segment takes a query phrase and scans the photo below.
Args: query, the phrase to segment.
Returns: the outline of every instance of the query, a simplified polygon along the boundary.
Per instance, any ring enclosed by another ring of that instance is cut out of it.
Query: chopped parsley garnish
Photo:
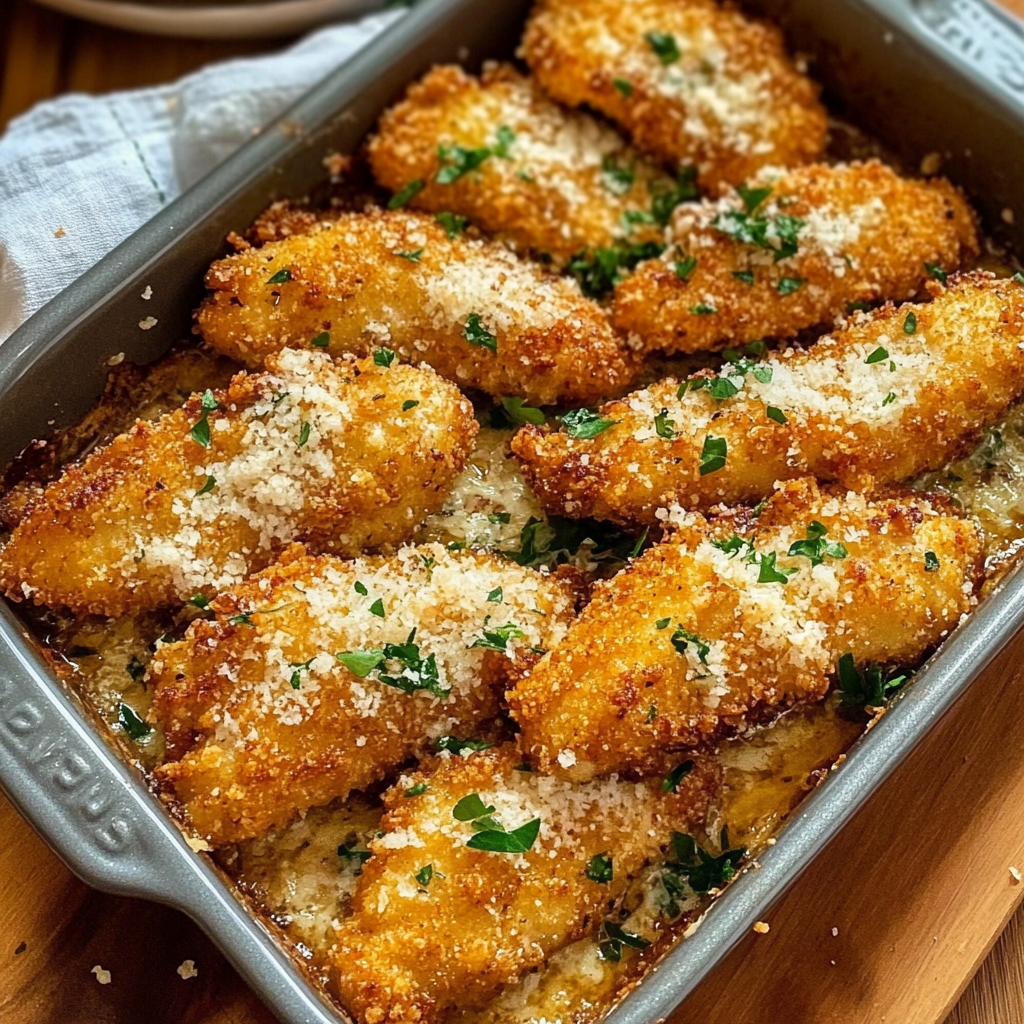
[[[607,565],[614,565],[625,562],[639,553],[646,541],[645,534],[638,538],[606,523],[551,516],[545,521],[531,517],[520,531],[519,549],[500,552],[504,557],[522,566],[552,566],[568,562],[578,555],[581,549],[585,549],[587,561]]]
[[[679,61],[681,53],[674,35],[660,31],[651,31],[644,34],[644,38],[663,65],[669,65]]]
[[[827,540],[828,528],[819,521],[815,520],[807,526],[805,539],[794,542],[790,547],[787,553],[789,557],[803,556],[808,558],[813,566],[821,565],[825,557],[843,559],[848,556],[847,550],[841,543]]]
[[[304,447],[308,442],[310,437],[312,427],[310,421],[301,421],[299,438],[297,444],[297,448],[300,449]]]
[[[870,312],[872,307],[865,300],[857,300],[846,304],[846,310],[847,314],[852,314],[856,312]]]
[[[235,626],[241,626],[254,627],[254,623],[252,617],[252,613],[241,613],[228,618],[228,624]]]
[[[685,777],[692,771],[694,764],[693,760],[688,760],[681,763],[672,770],[662,781],[662,791],[666,793],[676,792],[681,781]]]
[[[435,654],[423,658],[419,645],[414,642],[416,630],[414,627],[404,644],[386,644],[380,649],[373,648],[360,651],[336,653],[335,658],[360,678],[366,678],[373,670],[378,670],[377,680],[381,683],[409,694],[424,690],[438,697],[447,697],[451,688],[441,683]],[[387,674],[384,670],[393,661],[401,668],[396,675]]]
[[[497,353],[497,338],[483,327],[479,313],[470,313],[463,329],[464,338],[472,345],[486,348],[493,352]]]
[[[418,400],[409,399],[409,400],[404,401],[401,408],[403,412],[408,411],[420,404]]]
[[[411,798],[422,794],[428,790],[428,783],[424,782],[420,782],[405,790],[404,793],[405,797]]]
[[[719,438],[707,435],[704,440],[700,457],[699,475],[704,476],[720,470],[725,467],[727,458],[727,442],[725,438]]]
[[[353,586],[354,590],[361,596],[368,596],[368,591],[365,585],[360,581],[356,581]]]
[[[434,870],[432,864],[427,864],[419,869],[414,876],[419,885],[425,889],[429,886],[434,874]]]
[[[212,492],[216,485],[216,478],[208,474],[204,483],[195,493],[198,496]]]
[[[474,648],[484,648],[507,653],[509,640],[518,639],[524,636],[523,631],[515,623],[507,623],[503,625],[490,630],[484,629],[483,635],[475,640],[469,647]]]
[[[712,228],[739,242],[772,252],[776,262],[796,254],[799,250],[798,236],[806,225],[805,220],[784,214],[778,214],[770,218],[756,212],[772,190],[759,189],[753,190],[747,189],[739,192],[746,208],[745,212],[731,211],[719,214],[711,223]],[[750,205],[756,199],[756,205]]]
[[[935,552],[931,550],[925,551],[924,560],[925,572],[934,572],[938,570],[940,566],[939,560]]]
[[[623,947],[642,949],[650,945],[649,941],[636,934],[625,931],[615,922],[606,920],[603,925],[598,948],[599,956],[608,963],[621,963]]]
[[[660,630],[667,628],[671,621],[671,617],[666,617],[657,620],[655,624],[657,629]]]
[[[776,566],[777,555],[775,552],[763,552],[757,554],[755,559],[759,567],[758,583],[779,583],[784,585],[788,582],[788,578],[798,572],[798,568],[785,568]]]
[[[658,436],[667,440],[673,440],[679,435],[675,428],[675,421],[668,416],[668,410],[664,407],[660,413],[656,415],[654,419],[655,429]]]
[[[616,195],[623,195],[629,192],[633,185],[635,178],[635,173],[632,167],[621,166],[613,155],[607,155],[602,162],[602,169],[604,181],[607,188]]]
[[[210,601],[204,594],[197,594],[189,599],[189,603],[198,608],[205,609],[209,607]]]
[[[371,856],[370,851],[355,849],[354,845],[341,844],[337,848],[337,855],[344,860],[355,863],[355,875],[360,874],[362,866]]]
[[[373,358],[375,365],[386,368],[390,367],[394,361],[396,354],[393,350],[385,347],[381,347],[376,349],[373,354]]]
[[[698,263],[697,257],[689,256],[682,260],[675,261],[674,268],[677,279],[685,282],[693,272]]]
[[[690,308],[689,312],[693,315],[701,316],[718,314],[717,307],[706,303],[701,302],[696,304]]]
[[[633,85],[628,80],[621,78],[615,78],[613,81],[613,85],[616,89],[623,97],[628,98],[632,96],[634,91]]]
[[[324,331],[318,334],[312,339],[310,343],[312,347],[324,349],[328,348],[330,343],[330,336],[328,332]]]
[[[134,682],[140,682],[144,677],[146,670],[145,665],[141,662],[137,656],[133,654],[126,667],[127,673]]]
[[[699,199],[700,195],[697,185],[697,169],[691,165],[681,169],[674,184],[668,188],[657,187],[652,196],[651,215],[656,223],[663,227],[667,226],[676,207],[685,202]]]
[[[566,431],[571,437],[581,439],[590,439],[597,436],[620,421],[602,418],[596,411],[585,408],[581,408],[569,412],[559,417]]]
[[[774,189],[770,186],[766,186],[759,188],[751,188],[745,185],[741,185],[736,188],[737,193],[743,201],[745,209],[748,214],[753,214],[769,197]]]
[[[707,665],[707,658],[711,648],[709,642],[679,625],[673,633],[670,639],[671,644],[681,655],[685,655],[689,645],[693,644],[701,664]]]
[[[788,419],[783,411],[779,408],[774,406],[768,405],[766,408],[766,414],[768,418],[780,424],[784,424],[788,423]]]
[[[879,346],[864,359],[865,364],[874,364],[889,359],[889,354],[885,348],[881,346]]]
[[[209,449],[211,445],[211,436],[208,418],[209,413],[218,409],[219,405],[211,390],[207,389],[203,394],[201,400],[201,407],[202,413],[199,420],[190,428],[190,435],[195,442],[205,449]]]
[[[290,281],[292,277],[290,269],[284,268],[277,272],[268,279],[268,284],[280,284]]]
[[[460,754],[464,751],[480,751],[492,748],[494,744],[488,741],[469,738],[461,739],[452,735],[445,735],[433,741],[434,748],[439,751],[445,750],[455,754]]]
[[[378,617],[383,618],[385,617],[385,612],[382,598],[379,598],[370,605],[370,613]]]
[[[712,540],[711,545],[724,552],[731,558],[739,554],[743,553],[748,561],[754,561],[757,556],[751,543],[735,534],[724,540]]]
[[[904,322],[903,330],[906,335],[914,335],[917,328],[917,318],[914,312],[910,311],[907,315]]]
[[[777,283],[777,290],[780,295],[786,296],[792,294],[797,291],[806,283],[806,279],[791,277],[784,277]]]
[[[95,656],[99,653],[97,649],[81,645],[74,645],[67,652],[67,658],[76,659]]]
[[[657,717],[658,712],[656,703],[651,703],[644,720],[645,724],[649,724],[654,721]]]
[[[665,864],[666,873],[672,879],[662,878],[663,883],[670,896],[681,894],[681,886],[672,886],[672,882],[679,883],[685,881],[696,894],[707,894],[711,889],[720,888],[734,877],[738,865],[747,852],[745,848],[729,849],[728,830],[723,828],[720,845],[723,852],[718,857],[703,849],[694,838],[683,833],[673,832],[672,837],[673,860]],[[678,916],[678,904],[673,914],[672,900],[667,908],[670,917]]]
[[[733,271],[732,274],[733,277],[748,285],[754,285],[755,281],[754,272],[747,270],[741,271]]]
[[[1013,276],[1012,279],[1016,284],[1024,285],[1024,272],[1017,271]]]
[[[637,243],[622,241],[612,247],[584,248],[575,253],[567,265],[568,271],[577,279],[584,294],[590,297],[598,298],[610,292],[621,278],[643,261],[657,258],[663,252],[664,246],[652,241]]]
[[[503,603],[503,588],[499,586],[488,593],[487,602],[490,603]]]
[[[494,512],[486,514],[488,521],[492,523],[506,525],[510,523],[511,519],[511,513],[507,512]]]
[[[446,185],[451,184],[467,174],[476,170],[488,159],[493,156],[508,158],[510,154],[510,148],[515,139],[515,133],[507,126],[502,126],[497,129],[495,146],[467,148],[457,144],[442,145],[438,147],[438,156],[441,164],[434,179],[440,184]]]
[[[654,216],[651,212],[639,210],[627,210],[621,214],[620,221],[624,229],[627,233],[632,231],[635,226],[639,224],[652,224],[656,222]]]
[[[516,173],[516,177],[525,182],[531,184],[535,183],[535,179],[524,169],[519,169]]]
[[[613,862],[611,856],[606,853],[600,853],[591,858],[585,870],[585,874],[587,878],[599,884],[607,884],[613,880]]]
[[[897,396],[896,392],[890,391],[885,397],[881,403],[883,407],[888,405],[892,403],[896,400]]]
[[[468,217],[445,211],[440,213],[436,214],[435,219],[445,230],[448,238],[453,239],[465,230],[468,222]]]
[[[150,727],[135,711],[131,706],[121,701],[118,705],[117,723],[129,738],[136,741],[141,739],[151,731]]]
[[[453,810],[453,816],[456,820],[464,822],[471,821],[490,815],[495,811],[494,806],[486,806],[477,792],[463,797],[458,801]]]
[[[501,125],[496,132],[496,142],[492,149],[494,155],[504,159],[510,158],[510,149],[515,140],[515,133],[508,125]]]
[[[425,249],[421,248],[410,251],[396,251],[392,254],[396,256],[411,262],[417,263],[421,262],[421,256]]]
[[[947,283],[948,273],[942,267],[936,264],[925,262],[924,267],[928,274],[933,278],[943,284]]]
[[[309,672],[312,661],[317,657],[315,655],[304,662],[298,663],[288,663],[293,670],[289,678],[289,682],[292,689],[299,689],[301,685],[301,673],[304,671]]]
[[[475,833],[467,842],[468,847],[489,852],[512,853],[525,853],[531,848],[539,833],[540,819],[536,818],[508,833],[493,817],[494,807],[486,805],[477,793],[472,793],[460,798],[453,810],[453,817],[458,821],[470,823]]]
[[[839,687],[841,694],[841,708],[882,707],[891,694],[898,689],[910,678],[910,674],[900,674],[886,680],[880,665],[867,663],[862,673],[856,666],[853,654],[848,652],[839,658],[837,668]]]
[[[542,410],[525,405],[525,399],[515,396],[503,397],[501,401],[505,412],[513,423],[517,425],[530,424],[543,425],[546,420]]]
[[[408,183],[392,196],[387,205],[388,209],[393,211],[403,207],[424,188],[424,182],[418,179]]]

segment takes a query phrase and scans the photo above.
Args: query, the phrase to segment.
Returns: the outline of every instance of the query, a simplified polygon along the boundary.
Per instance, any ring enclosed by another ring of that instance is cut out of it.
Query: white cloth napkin
[[[0,342],[7,338],[26,318],[190,185],[198,180],[309,88],[352,55],[403,13],[394,9],[353,23],[319,30],[281,54],[235,60],[203,69],[169,85],[102,96],[68,95],[42,103],[13,121],[0,140]]]

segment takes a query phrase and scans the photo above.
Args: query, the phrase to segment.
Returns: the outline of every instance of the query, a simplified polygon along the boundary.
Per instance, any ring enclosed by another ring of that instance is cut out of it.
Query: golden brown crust
[[[285,545],[299,539],[321,549],[349,555],[405,540],[425,516],[439,509],[468,456],[478,429],[469,404],[454,387],[429,370],[394,364],[390,369],[350,358],[333,363],[326,355],[291,351],[269,360],[267,373],[235,376],[227,390],[213,393],[218,408],[204,411],[200,394],[154,423],[141,421],[48,486],[42,498],[33,504],[0,555],[0,584],[11,598],[96,614],[117,615],[183,602],[200,593],[208,597],[268,564]],[[193,428],[205,421],[208,448],[195,439]]]
[[[296,554],[216,598],[216,620],[194,622],[183,641],[159,646],[149,673],[155,686],[154,717],[164,726],[170,761],[157,769],[157,777],[175,792],[197,830],[214,846],[259,835],[273,825],[284,825],[296,814],[377,782],[410,758],[430,752],[432,740],[449,733],[464,737],[496,734],[501,692],[539,657],[532,648],[545,649],[560,641],[575,610],[575,592],[571,582],[507,563],[485,553],[451,552],[435,544],[403,548],[391,559],[342,560]],[[343,663],[336,654],[383,651],[389,658],[374,668]],[[472,645],[509,621],[516,626],[503,650]],[[404,657],[385,646],[414,644]],[[500,586],[501,603],[487,599]],[[394,681],[413,687],[405,693]]]
[[[574,282],[547,274],[497,245],[459,237],[451,239],[434,219],[409,212],[379,212],[345,215],[327,229],[239,253],[213,265],[205,282],[213,293],[202,305],[197,320],[204,338],[216,349],[252,367],[285,346],[306,348],[325,332],[329,353],[367,352],[384,345],[410,361],[424,360],[446,379],[498,396],[519,395],[533,404],[586,403],[624,391],[636,376],[635,357],[612,329],[603,310],[582,296]],[[278,274],[286,279],[270,284]]]
[[[840,657],[850,651],[858,666],[868,662],[911,665],[946,635],[973,604],[972,593],[981,574],[983,553],[979,528],[916,495],[870,500],[840,489],[820,490],[811,479],[782,483],[753,524],[745,527],[741,516],[707,524],[699,515],[678,513],[671,520],[679,532],[640,557],[612,580],[597,586],[593,599],[558,647],[549,653],[508,696],[512,713],[521,728],[521,746],[542,771],[583,779],[623,770],[666,771],[684,749],[706,740],[729,721],[757,709],[822,698]],[[823,548],[819,565],[804,553],[788,556],[792,543],[815,537],[843,548]],[[734,529],[745,544],[728,541]],[[808,529],[815,521],[828,531]]]
[[[947,288],[932,283],[933,302],[885,308],[854,320],[807,350],[792,349],[770,354],[764,362],[727,378],[740,391],[732,397],[717,399],[707,387],[678,394],[679,382],[670,378],[601,408],[601,416],[617,424],[590,440],[524,426],[511,442],[527,479],[548,511],[575,517],[594,517],[626,524],[656,522],[658,510],[676,502],[687,508],[709,509],[717,503],[758,502],[776,481],[810,474],[858,489],[905,480],[959,456],[1024,390],[1024,285],[978,273],[951,277]],[[726,443],[725,465],[700,474],[708,437]],[[913,334],[906,333],[909,315],[917,319]]]
[[[672,165],[693,164],[699,168],[702,182],[709,188],[740,184],[763,166],[794,166],[814,159],[824,150],[827,122],[826,113],[818,99],[818,87],[792,66],[777,28],[746,19],[736,8],[705,0],[538,0],[523,37],[523,54],[542,87],[555,98],[572,106],[589,105],[626,128],[637,147]],[[646,38],[647,33],[662,33],[664,61]],[[673,43],[680,56],[671,61]]]
[[[401,779],[387,794],[383,837],[374,841],[355,895],[355,913],[339,926],[332,979],[343,1003],[367,1024],[443,1021],[451,1009],[476,1009],[573,940],[597,933],[610,907],[649,860],[661,860],[673,830],[698,831],[719,778],[712,760],[700,757],[675,792],[663,793],[660,779],[647,783],[607,782],[578,787],[515,770],[521,757],[512,744],[498,749],[439,762],[434,769]],[[476,792],[508,831],[539,817],[540,835],[528,853],[519,855],[472,850],[465,845],[473,833],[470,824],[453,818],[455,804]],[[606,884],[592,880],[584,874],[592,856],[609,853],[614,877]],[[433,869],[428,886],[420,885],[416,875],[428,863]],[[407,789],[423,782],[427,787],[420,795],[406,796]]]
[[[877,160],[838,166],[816,165],[753,180],[750,188],[772,188],[750,216],[746,200],[734,191],[720,200],[678,207],[670,227],[670,245],[661,258],[644,263],[616,288],[612,317],[617,328],[643,341],[644,348],[678,352],[724,349],[767,337],[788,338],[845,313],[850,303],[911,299],[929,278],[928,264],[950,273],[979,251],[974,215],[960,192],[943,179],[925,182],[904,179]],[[768,224],[767,247],[738,240],[734,231],[747,216]],[[783,241],[776,233],[787,217],[802,223],[796,236],[797,254],[777,260]],[[691,259],[697,260],[681,279],[676,268]]]
[[[410,88],[404,100],[386,112],[367,150],[377,182],[396,193],[413,180],[425,183],[410,205],[433,212],[450,211],[461,215],[520,250],[531,250],[565,260],[584,247],[609,247],[628,230],[623,216],[650,214],[653,196],[670,191],[673,179],[632,150],[618,134],[589,115],[564,111],[509,65],[487,67],[480,80],[468,75],[456,66],[438,66]],[[456,145],[472,150],[495,146],[499,129],[511,131],[511,140],[476,169],[448,183],[438,180],[440,147]],[[662,241],[662,229],[655,223],[638,223],[630,233],[630,242]]]

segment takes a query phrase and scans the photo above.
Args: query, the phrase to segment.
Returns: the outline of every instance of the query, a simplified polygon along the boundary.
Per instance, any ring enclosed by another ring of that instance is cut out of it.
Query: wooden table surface
[[[1008,869],[1024,866],[1024,638],[1019,638],[951,715],[832,844],[769,916],[769,935],[749,937],[673,1019],[677,1024],[1023,1024],[1024,1016],[1024,890]],[[0,1022],[23,1024],[269,1024],[273,1020],[199,930],[174,910],[91,891],[71,875],[0,796]],[[0,0],[0,126],[37,101],[68,90],[98,92],[166,81],[213,60],[270,49],[285,41],[202,42],[139,37],[90,25],[34,7],[28,0]],[[186,959],[195,961],[199,976],[183,981],[176,970]],[[90,972],[97,963],[112,972],[112,984],[100,986]],[[1024,15],[1024,0],[1003,1]]]

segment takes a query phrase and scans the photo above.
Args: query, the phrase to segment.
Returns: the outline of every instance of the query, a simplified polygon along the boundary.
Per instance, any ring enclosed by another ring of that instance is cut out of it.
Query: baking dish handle
[[[1024,21],[989,0],[903,0],[911,14],[911,19],[916,30],[941,47],[962,66],[964,73],[986,87],[988,91],[1020,111],[1024,111]],[[874,0],[888,8],[890,18],[893,12],[893,0]]]
[[[153,899],[186,911],[210,935],[264,1001],[280,1018],[307,1024],[334,1024],[347,1020],[303,985],[288,959],[269,934],[230,895],[211,866],[195,853],[146,787],[140,773],[126,766],[101,740],[36,656],[11,642],[14,635],[28,635],[1,601],[0,614],[10,628],[10,637],[0,630],[0,776],[5,794],[74,873],[94,887],[120,895]]]

